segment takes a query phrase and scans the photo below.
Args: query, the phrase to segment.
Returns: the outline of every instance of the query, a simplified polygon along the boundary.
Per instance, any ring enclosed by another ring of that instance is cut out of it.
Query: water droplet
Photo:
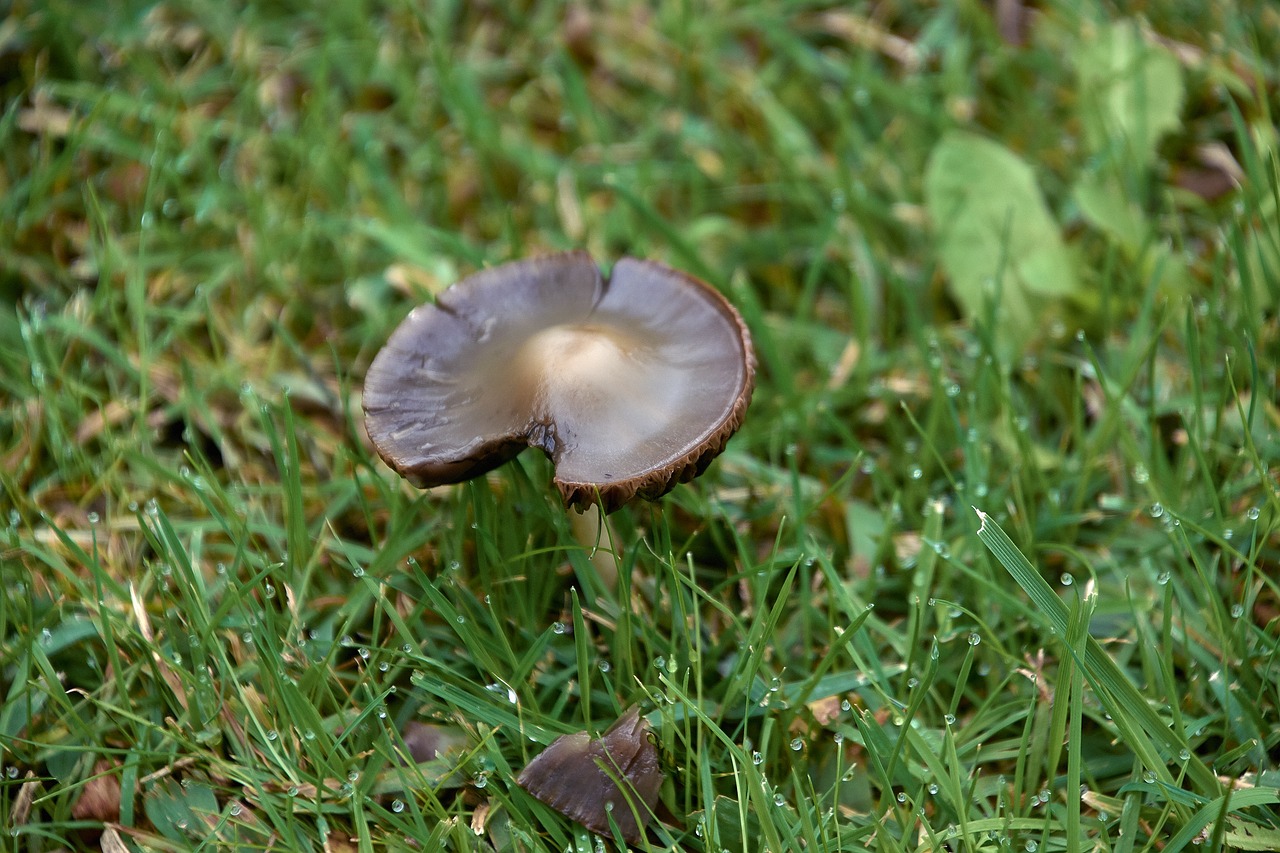
[[[946,725],[950,726],[955,724],[956,718],[954,714],[948,713],[944,715],[944,721]]]
[[[1131,475],[1136,484],[1144,484],[1148,482],[1150,478],[1149,472],[1143,464],[1136,464],[1132,470]]]
[[[1161,503],[1157,502],[1152,504],[1149,510],[1149,515],[1153,518],[1159,518],[1164,514],[1165,510]]]
[[[1142,775],[1143,781],[1150,784],[1155,782],[1157,778],[1156,773],[1151,770],[1145,770]]]
[[[405,808],[405,803],[399,799],[394,799],[391,805],[392,812],[398,813],[402,812]]]
[[[473,781],[473,786],[478,789],[482,789],[486,787],[488,782],[488,775],[482,771],[481,773],[477,774]]]
[[[785,805],[785,800],[784,796],[780,793],[775,793],[773,800],[776,806],[781,807]]]
[[[794,751],[799,751],[803,749],[804,743],[802,739],[798,737],[791,739],[790,748]]]
[[[1233,618],[1240,618],[1244,614],[1245,610],[1244,605],[1237,603],[1231,606],[1230,613]]]
[[[1024,844],[1024,850],[1028,853],[1034,853],[1038,849],[1038,845],[1036,841],[1028,839]]]
[[[1247,511],[1246,515],[1249,520],[1255,521],[1259,519],[1261,513],[1259,507],[1252,507]]]
[[[1157,584],[1164,585],[1168,583],[1171,577],[1171,573],[1166,570],[1159,572],[1156,578]]]
[[[566,634],[567,626],[562,622],[557,621],[553,623],[552,628],[554,634],[561,635]]]
[[[939,793],[939,787],[937,783],[930,782],[927,787],[928,793],[935,796]]]
[[[597,667],[600,672],[604,673],[608,673],[611,669],[611,663],[607,660],[602,659],[597,662]]]
[[[978,646],[981,642],[981,635],[976,632],[971,632],[968,637],[968,643],[972,646]]]
[[[844,739],[844,734],[840,732],[836,732],[833,736],[833,741],[838,745],[843,743]]]
[[[1186,748],[1182,748],[1180,751],[1178,756],[1181,761],[1187,761],[1190,759],[1191,755],[1190,751]]]
[[[903,792],[899,792],[896,796],[897,802],[901,804],[905,804],[907,800],[907,795]]]
[[[266,736],[269,741],[273,741],[277,740],[278,736],[278,732],[273,729],[267,732]]]
[[[752,761],[754,765],[759,766],[764,761],[763,756],[761,752],[757,751],[753,751],[752,756]]]

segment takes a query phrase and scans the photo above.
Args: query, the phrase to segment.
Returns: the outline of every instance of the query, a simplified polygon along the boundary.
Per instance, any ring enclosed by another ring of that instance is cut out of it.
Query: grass
[[[559,733],[602,729],[637,702],[652,725],[667,776],[653,850],[1052,851],[1251,850],[1280,848],[1280,325],[1277,13],[1264,5],[1148,3],[1136,22],[1101,4],[1042,3],[1015,45],[985,4],[614,4],[589,12],[556,4],[153,4],[15,3],[0,27],[0,815],[4,849],[599,849],[610,846],[526,795],[514,778]],[[550,488],[550,464],[530,453],[479,481],[420,494],[377,461],[362,430],[359,387],[369,361],[407,310],[480,265],[568,247],[659,258],[704,277],[740,306],[757,341],[761,378],[746,426],[705,476],[660,501],[615,513],[617,587],[602,580]],[[438,742],[440,758],[406,762],[408,740]],[[938,150],[967,151],[973,170],[936,168]],[[975,228],[949,249],[949,222]],[[1002,180],[1022,163],[1030,183]]]

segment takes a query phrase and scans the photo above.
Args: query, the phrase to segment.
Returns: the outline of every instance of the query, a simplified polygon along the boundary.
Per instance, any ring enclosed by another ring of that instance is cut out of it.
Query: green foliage
[[[1275,126],[1277,18],[1265,5],[1150,3],[1137,23],[1096,4],[1040,4],[1020,22],[1012,4],[614,4],[17,2],[0,28],[0,812],[4,849],[587,850],[609,847],[514,784],[525,763],[563,732],[602,731],[633,703],[652,725],[665,776],[648,848],[685,850],[1010,851],[1274,849],[1280,826],[1280,467],[1280,183]],[[374,457],[362,425],[360,387],[370,359],[410,308],[486,263],[567,247],[655,257],[704,277],[741,307],[759,349],[759,385],[745,427],[707,472],[655,504],[623,508],[596,537],[577,531],[549,488],[549,463],[533,453],[468,484],[418,493]]]
[[[1072,262],[1061,239],[1060,232],[1039,191],[1031,167],[1003,146],[973,134],[955,131],[944,137],[932,152],[925,178],[925,203],[938,233],[938,256],[948,274],[952,294],[971,321],[989,326],[1005,358],[1026,348],[1046,319],[1046,304],[1072,296],[1079,290]]]

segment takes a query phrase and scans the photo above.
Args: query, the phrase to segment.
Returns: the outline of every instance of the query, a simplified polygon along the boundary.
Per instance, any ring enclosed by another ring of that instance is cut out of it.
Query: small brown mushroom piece
[[[517,778],[517,784],[544,803],[597,833],[610,834],[610,817],[624,839],[632,844],[641,844],[644,828],[652,817],[663,779],[657,750],[650,735],[651,729],[633,706],[600,737],[592,740],[586,732],[577,732],[559,737],[529,763]]]
[[[739,427],[753,391],[755,361],[749,332],[739,313],[719,292],[695,278],[656,262],[624,258],[616,263],[607,279],[586,252],[572,252],[506,264],[480,271],[448,288],[434,302],[412,310],[374,359],[366,376],[363,402],[368,433],[381,458],[420,488],[460,482],[490,471],[532,445],[541,449],[554,461],[556,485],[567,505],[584,508],[596,502],[608,513],[638,496],[653,500],[701,473]]]

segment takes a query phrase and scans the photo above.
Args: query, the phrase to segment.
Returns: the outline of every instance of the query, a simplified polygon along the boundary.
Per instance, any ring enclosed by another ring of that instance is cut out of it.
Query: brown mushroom
[[[653,500],[701,473],[740,426],[754,386],[754,355],[748,330],[740,315],[721,294],[701,281],[656,262],[623,258],[606,279],[587,253],[573,252],[511,263],[483,270],[446,289],[435,302],[412,310],[372,362],[365,380],[364,403],[367,430],[379,454],[390,466],[421,488],[457,483],[494,469],[530,446],[541,448],[554,462],[556,484],[566,504],[583,508],[597,502],[608,513],[637,496]]]
[[[560,737],[529,763],[517,778],[517,784],[541,801],[601,835],[610,833],[610,817],[624,839],[633,844],[640,844],[644,828],[652,817],[663,779],[657,749],[650,736],[651,728],[633,706],[600,737],[592,740],[586,732],[577,732]]]

